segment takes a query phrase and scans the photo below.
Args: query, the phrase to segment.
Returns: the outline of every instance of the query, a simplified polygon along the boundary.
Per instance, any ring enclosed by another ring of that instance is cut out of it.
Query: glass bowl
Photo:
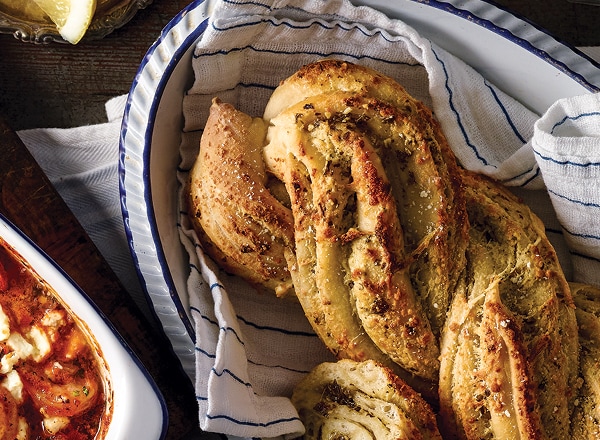
[[[18,1],[0,0],[0,33],[11,34],[20,41],[42,44],[56,42],[66,43],[59,33],[55,25],[33,1]],[[95,15],[85,35],[84,40],[100,39],[128,22],[137,12],[150,4],[152,0],[98,0]]]

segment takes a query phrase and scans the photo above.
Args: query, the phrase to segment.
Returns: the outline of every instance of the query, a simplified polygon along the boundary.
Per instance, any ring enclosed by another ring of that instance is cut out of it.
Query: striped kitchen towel
[[[534,134],[530,144],[533,149],[570,253],[573,271],[571,278],[577,281],[600,285],[600,94],[597,93],[558,100],[548,110],[534,125]]]
[[[280,82],[303,65],[326,57],[342,59],[369,66],[398,80],[414,96],[433,108],[456,155],[466,167],[489,175],[511,186],[525,198],[545,222],[568,275],[582,275],[600,256],[587,252],[587,245],[598,233],[598,222],[582,232],[566,223],[572,219],[565,215],[557,218],[544,183],[548,184],[555,207],[570,210],[569,203],[590,211],[588,220],[592,222],[599,201],[589,203],[599,190],[597,178],[591,191],[569,183],[569,192],[562,187],[571,176],[579,178],[595,169],[592,165],[585,168],[578,166],[582,161],[543,149],[533,142],[535,123],[540,117],[500,90],[469,66],[405,24],[368,7],[355,7],[347,0],[218,0],[214,6],[208,27],[199,41],[193,55],[194,82],[184,98],[184,131],[180,147],[181,159],[178,178],[183,185],[198,152],[199,140],[214,96],[253,116],[261,116],[268,98]],[[196,334],[196,364],[195,381],[201,429],[239,437],[294,438],[303,432],[303,426],[288,398],[295,384],[317,363],[333,359],[312,331],[298,304],[258,294],[239,279],[226,275],[204,256],[187,218],[181,197],[182,214],[180,220],[182,241],[190,254],[190,274],[187,292]],[[562,167],[574,169],[559,181],[548,169]],[[563,239],[563,226],[570,244],[581,244],[573,258]],[[590,263],[571,271],[571,262],[578,264],[580,259]]]

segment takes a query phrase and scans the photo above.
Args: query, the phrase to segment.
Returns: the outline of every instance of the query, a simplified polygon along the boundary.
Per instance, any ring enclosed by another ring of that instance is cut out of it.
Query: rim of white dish
[[[59,296],[68,294],[68,298],[61,297],[79,318],[90,326],[90,330],[106,328],[106,332],[102,331],[103,336],[100,347],[118,349],[122,354],[116,359],[104,353],[111,378],[113,392],[122,394],[124,402],[114,401],[119,407],[113,406],[113,415],[107,434],[109,438],[116,438],[121,435],[139,433],[147,415],[146,411],[138,409],[141,405],[131,404],[131,400],[137,397],[147,397],[144,401],[146,405],[145,410],[159,410],[162,419],[159,427],[145,424],[155,439],[166,439],[168,424],[168,411],[163,395],[144,365],[107,317],[94,302],[64,270],[64,269],[5,216],[0,213],[0,237],[31,266],[32,270],[44,280]],[[129,370],[128,378],[115,376],[114,365]],[[122,411],[125,400],[129,402],[134,413],[128,415]],[[151,402],[149,392],[153,394],[157,401]],[[120,423],[135,423],[138,425],[121,426]],[[132,376],[132,366],[137,370]],[[85,312],[85,319],[79,312]],[[102,336],[94,333],[98,339]],[[118,424],[111,428],[112,423]]]
[[[200,37],[208,26],[207,1],[196,0],[181,11],[169,22],[153,45],[149,49],[139,68],[129,93],[122,124],[120,141],[119,178],[121,206],[126,235],[142,287],[163,330],[171,341],[185,371],[192,377],[194,373],[194,348],[195,338],[191,321],[178,295],[160,239],[153,205],[149,167],[151,142],[154,128],[154,121],[162,95],[173,70],[183,55]],[[405,1],[439,9],[478,25],[521,47],[550,64],[573,79],[591,92],[600,91],[600,65],[577,49],[557,40],[543,29],[528,20],[486,0],[430,0],[425,3],[421,0],[405,0]],[[352,3],[370,6],[384,13],[394,9],[387,0],[353,0]],[[174,310],[173,314],[156,312],[157,304],[164,304],[166,300]],[[185,353],[178,352],[177,347],[187,346]],[[134,128],[131,121],[135,121],[138,126]]]
[[[600,91],[600,64],[578,49],[552,35],[545,29],[519,14],[489,0],[427,0],[406,0],[439,9],[466,20],[490,31],[511,42],[544,60],[577,81],[590,91],[595,92]],[[372,6],[381,11],[392,10],[386,0],[358,0],[362,4]],[[444,41],[436,41],[437,45],[444,46]],[[353,4],[357,0],[350,0]]]

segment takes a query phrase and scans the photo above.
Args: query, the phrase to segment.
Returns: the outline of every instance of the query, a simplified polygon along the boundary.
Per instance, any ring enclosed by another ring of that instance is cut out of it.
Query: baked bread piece
[[[306,80],[302,95],[291,93],[290,100],[314,92],[312,96],[287,107],[270,120],[265,157],[267,168],[287,185],[294,213],[297,263],[292,274],[297,294],[311,323],[330,349],[341,358],[365,359],[356,355],[355,341],[363,341],[365,332],[380,350],[412,374],[433,381],[437,378],[439,352],[437,337],[464,257],[467,224],[455,160],[430,112],[394,81],[363,67],[332,61],[324,61],[303,68],[279,87],[285,90]],[[387,89],[388,97],[384,101],[369,95],[366,86],[372,81],[379,84],[378,94]],[[349,84],[365,86],[348,92],[335,90],[338,78],[343,90]],[[325,79],[300,72],[326,72]],[[277,99],[279,88],[271,99]]]
[[[546,237],[543,224],[528,208],[506,189],[484,177],[465,171],[463,177],[467,201],[467,209],[471,228],[463,290],[455,295],[442,337],[440,379],[440,405],[445,431],[466,439],[562,439],[569,438],[570,427],[569,418],[572,408],[578,368],[578,344],[576,318],[571,295],[554,250]]]
[[[290,209],[285,207],[267,188],[268,180],[262,157],[262,151],[266,134],[266,126],[261,118],[253,118],[230,105],[214,98],[201,140],[199,155],[190,173],[188,191],[188,214],[205,251],[224,269],[242,277],[256,285],[265,286],[281,297],[294,291],[285,255],[286,249],[293,249],[293,221]]]
[[[304,439],[404,439],[442,440],[434,413],[422,397],[389,370],[373,361],[356,362],[351,360],[341,360],[335,363],[323,363],[314,368],[294,389],[292,400],[306,428]]]
[[[333,59],[325,59],[304,66],[280,83],[271,96],[265,109],[264,118],[269,122],[283,111],[304,101],[333,92],[344,92],[357,97],[365,108],[362,112],[358,109],[359,104],[351,101],[334,103],[336,111],[332,108],[320,114],[313,110],[316,122],[350,120],[355,126],[372,144],[380,158],[389,181],[402,227],[404,260],[409,266],[410,276],[416,293],[422,303],[433,332],[437,336],[444,321],[451,297],[465,261],[465,251],[468,238],[468,221],[455,157],[430,109],[421,102],[413,98],[397,81],[368,67]],[[270,142],[265,151],[268,168],[277,175],[284,174],[275,158],[280,157],[286,153],[279,150],[281,142],[274,141],[275,134],[270,130]],[[374,98],[370,104],[367,98]],[[312,128],[307,122],[305,128]]]
[[[389,182],[370,139],[357,128],[355,120],[379,118],[378,111],[365,111],[368,101],[358,96],[341,92],[333,92],[310,98],[291,107],[271,120],[268,139],[282,155],[275,157],[266,146],[268,161],[285,162],[285,174],[280,176],[288,188],[295,220],[297,272],[292,271],[297,295],[315,329],[338,356],[361,360],[354,352],[354,338],[364,330],[380,349],[408,371],[433,380],[437,373],[437,343],[421,305],[412,288],[403,251],[402,233]],[[355,331],[349,335],[348,328],[355,319]]]
[[[571,421],[572,430],[571,438],[575,440],[595,440],[600,439],[600,288],[579,283],[571,283],[571,289],[576,308],[576,315],[579,328],[579,337],[581,349],[580,356],[580,370],[581,386],[577,394]]]

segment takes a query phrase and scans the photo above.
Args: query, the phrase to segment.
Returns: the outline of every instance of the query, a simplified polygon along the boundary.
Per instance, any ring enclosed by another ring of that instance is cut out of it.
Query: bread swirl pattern
[[[349,360],[342,360],[335,363],[326,363],[319,365],[296,386],[292,400],[306,426],[306,433],[303,439],[329,439],[336,438],[359,439],[374,439],[441,440],[434,413],[421,396],[386,368],[372,361],[357,362]]]
[[[548,438],[563,439],[569,436],[569,417],[577,375],[577,328],[571,294],[553,249],[546,237],[540,220],[523,204],[504,188],[479,175],[464,171],[468,215],[471,223],[468,262],[463,293],[455,295],[443,335],[440,376],[440,402],[445,431],[466,439]]]
[[[315,230],[310,272],[323,271],[323,276],[315,276],[313,290],[296,289],[308,316],[318,332],[343,342],[346,325],[340,325],[330,297],[350,297],[351,307],[344,316],[356,315],[360,322],[355,328],[359,331],[361,326],[378,348],[408,371],[426,379],[436,380],[438,367],[438,332],[459,272],[452,268],[463,260],[467,221],[455,221],[464,217],[464,204],[456,177],[456,163],[431,113],[393,80],[366,68],[348,63],[327,60],[307,66],[281,84],[267,105],[264,117],[271,117],[265,156],[267,168],[285,182],[290,193],[298,192],[298,180],[288,169],[302,167],[306,177],[301,194],[312,193],[309,199],[292,198],[292,207],[296,221],[310,211],[308,222]],[[296,222],[296,252],[301,253],[307,237],[298,235],[302,225]],[[321,314],[324,307],[332,310],[331,314]],[[289,98],[284,104],[280,99],[283,93]],[[389,171],[394,177],[393,181],[386,176]],[[333,277],[338,280],[331,290]]]
[[[296,252],[299,256],[305,247],[313,249],[306,271],[312,273],[315,287],[309,291],[297,287],[296,292],[316,330],[341,341],[347,326],[339,320],[338,303],[353,308],[366,332],[379,348],[405,369],[423,377],[434,379],[437,373],[437,342],[410,281],[400,225],[390,185],[378,155],[368,137],[357,128],[358,120],[374,121],[382,117],[380,111],[384,104],[376,100],[342,92],[333,92],[309,98],[290,107],[271,120],[269,131],[270,145],[275,144],[277,156],[266,146],[267,163],[286,161],[286,170],[295,170],[281,176],[291,194],[301,192],[299,197],[292,196],[292,209],[296,220],[308,215],[309,222],[296,222]],[[390,133],[384,133],[385,138],[397,143],[402,131],[393,124],[394,110],[387,105],[385,115]],[[298,265],[303,267],[308,260],[298,260]],[[306,176],[301,185],[298,172]],[[332,313],[322,313],[330,304]]]

